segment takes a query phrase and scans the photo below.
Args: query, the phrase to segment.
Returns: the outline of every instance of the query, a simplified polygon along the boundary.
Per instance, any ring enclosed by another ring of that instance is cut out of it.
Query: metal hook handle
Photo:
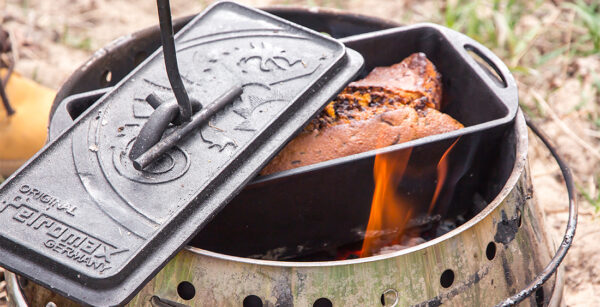
[[[129,153],[129,159],[134,160],[144,153],[157,143],[159,142],[170,123],[176,124],[180,124],[181,120],[178,105],[172,101],[164,102],[153,94],[151,94],[145,99],[155,110],[150,116],[140,131]],[[198,101],[192,99],[192,108],[195,113],[197,111],[203,107]]]
[[[155,110],[140,131],[129,153],[129,157],[137,170],[142,170],[175,145],[181,139],[195,129],[206,123],[210,117],[242,93],[241,85],[236,85],[210,105],[192,118],[193,113],[203,107],[197,100],[190,100],[180,75],[177,62],[169,0],[157,0],[161,37],[163,48],[163,55],[169,81],[173,90],[177,105],[170,102],[163,102],[155,95],[151,94],[145,99]],[[180,126],[161,140],[170,122]]]
[[[207,123],[210,118],[229,103],[242,94],[242,86],[239,84],[235,84],[225,93],[218,98],[212,103],[196,113],[192,118],[190,122],[179,126],[172,132],[163,138],[136,158],[132,160],[134,168],[141,171],[174,146],[182,139],[193,131]],[[155,113],[159,110],[157,109],[154,113]],[[159,139],[162,134],[161,132]]]
[[[186,122],[190,121],[192,114],[192,106],[187,92],[183,84],[178,67],[174,38],[171,13],[169,0],[157,0],[160,28],[164,60],[169,81],[180,109],[180,117],[182,122]]]
[[[569,200],[569,216],[564,236],[562,241],[554,256],[548,265],[536,277],[526,288],[497,304],[496,307],[501,306],[513,306],[522,301],[540,288],[554,273],[563,260],[572,244],[575,233],[577,222],[578,207],[573,179],[570,169],[565,163],[549,140],[533,123],[526,115],[526,122],[530,129],[539,137],[550,152],[560,167],[567,189]]]

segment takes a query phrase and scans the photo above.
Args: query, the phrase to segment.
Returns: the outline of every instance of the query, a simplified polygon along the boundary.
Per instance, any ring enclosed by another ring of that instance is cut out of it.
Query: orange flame
[[[394,153],[382,154],[375,156],[374,171],[375,187],[368,224],[361,252],[361,257],[366,257],[371,255],[382,248],[381,247],[395,243],[400,239],[407,222],[409,221],[412,211],[412,207],[404,200],[398,194],[396,189],[405,172],[411,154],[412,148]]]
[[[446,179],[448,170],[448,155],[460,138],[459,138],[454,141],[444,153],[438,163],[437,168],[437,183],[433,198],[432,199],[429,206],[428,213],[430,214],[432,213]]]
[[[400,244],[407,224],[412,216],[414,206],[398,194],[397,188],[405,174],[412,150],[411,148],[397,152],[377,155],[375,159],[374,168],[375,189],[372,202],[370,215],[360,255],[362,257],[370,256],[381,250],[383,247],[395,244]],[[434,194],[429,205],[428,213],[431,214],[439,197],[446,180],[448,172],[448,155],[458,141],[458,139],[444,152],[437,165],[437,182]]]

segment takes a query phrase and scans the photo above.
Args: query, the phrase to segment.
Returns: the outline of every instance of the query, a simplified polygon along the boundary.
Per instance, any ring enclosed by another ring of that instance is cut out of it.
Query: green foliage
[[[539,26],[534,26],[522,32],[516,31],[517,26],[522,18],[526,15],[533,15],[543,2],[528,3],[522,0],[478,0],[474,1],[460,0],[447,0],[443,15],[443,22],[446,26],[466,34],[490,48],[504,59],[511,70],[518,66],[521,58],[539,34],[547,29]],[[573,3],[569,2],[563,2],[562,7],[572,10],[578,15],[574,22],[586,32],[582,35],[574,35],[572,46],[561,46],[538,57],[531,65],[540,66],[555,58],[567,53],[571,56],[586,56],[594,54],[600,54],[600,1],[590,1],[578,0]]]
[[[555,58],[561,55],[568,50],[568,46],[565,46],[558,48],[546,53],[542,55],[537,59],[536,66],[541,66],[545,64]]]
[[[495,31],[493,21],[489,18],[484,18],[478,12],[487,5],[481,1],[469,1],[459,0],[457,1],[447,1],[444,14],[444,22],[446,26],[453,29],[466,34],[471,37],[482,43],[489,43],[495,41]]]
[[[29,4],[29,0],[22,0],[21,3],[21,8],[22,8],[24,12],[27,12],[28,11],[30,6]]]
[[[527,11],[526,2],[514,0],[473,1],[459,0],[457,1],[448,1],[444,13],[444,22],[446,26],[466,34],[490,48],[495,49],[495,51],[506,58],[511,59],[524,50],[535,36],[537,29],[532,29],[525,35],[518,36],[515,30],[519,21]]]
[[[600,2],[592,1],[589,4],[582,0],[578,0],[574,3],[566,2],[562,6],[574,10],[579,18],[576,18],[576,23],[581,25],[585,28],[587,33],[577,37],[572,50],[577,55],[587,55],[600,53]],[[593,48],[589,48],[591,41]]]

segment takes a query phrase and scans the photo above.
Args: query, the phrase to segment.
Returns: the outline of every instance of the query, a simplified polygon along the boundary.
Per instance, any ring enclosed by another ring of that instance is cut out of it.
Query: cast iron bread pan
[[[481,202],[491,202],[509,175],[492,166],[499,157],[499,145],[514,121],[518,106],[517,88],[514,78],[500,59],[485,47],[464,35],[436,24],[418,24],[352,36],[342,39],[346,46],[360,52],[365,60],[363,72],[357,79],[362,78],[375,67],[396,64],[414,52],[422,52],[433,62],[443,78],[443,111],[464,124],[465,128],[455,131],[423,138],[409,142],[256,178],[190,242],[195,246],[218,252],[243,256],[264,256],[265,252],[277,250],[277,257],[283,259],[311,253],[318,249],[361,240],[368,221],[373,193],[373,164],[376,154],[397,154],[402,151],[411,150],[409,165],[398,191],[416,207],[413,215],[426,214],[437,183],[437,164],[445,151],[456,142],[448,157],[449,170],[433,214],[439,214],[443,218],[460,216],[467,218],[475,214],[475,208],[481,208]]]

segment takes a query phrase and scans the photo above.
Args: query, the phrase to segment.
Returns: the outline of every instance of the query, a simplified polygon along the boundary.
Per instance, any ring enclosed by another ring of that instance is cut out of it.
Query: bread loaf
[[[399,63],[388,67],[377,67],[364,79],[351,83],[295,138],[261,171],[261,175],[265,175],[380,148],[432,135],[460,129],[463,125],[448,115],[440,112],[442,92],[440,75],[423,53],[414,53]]]

